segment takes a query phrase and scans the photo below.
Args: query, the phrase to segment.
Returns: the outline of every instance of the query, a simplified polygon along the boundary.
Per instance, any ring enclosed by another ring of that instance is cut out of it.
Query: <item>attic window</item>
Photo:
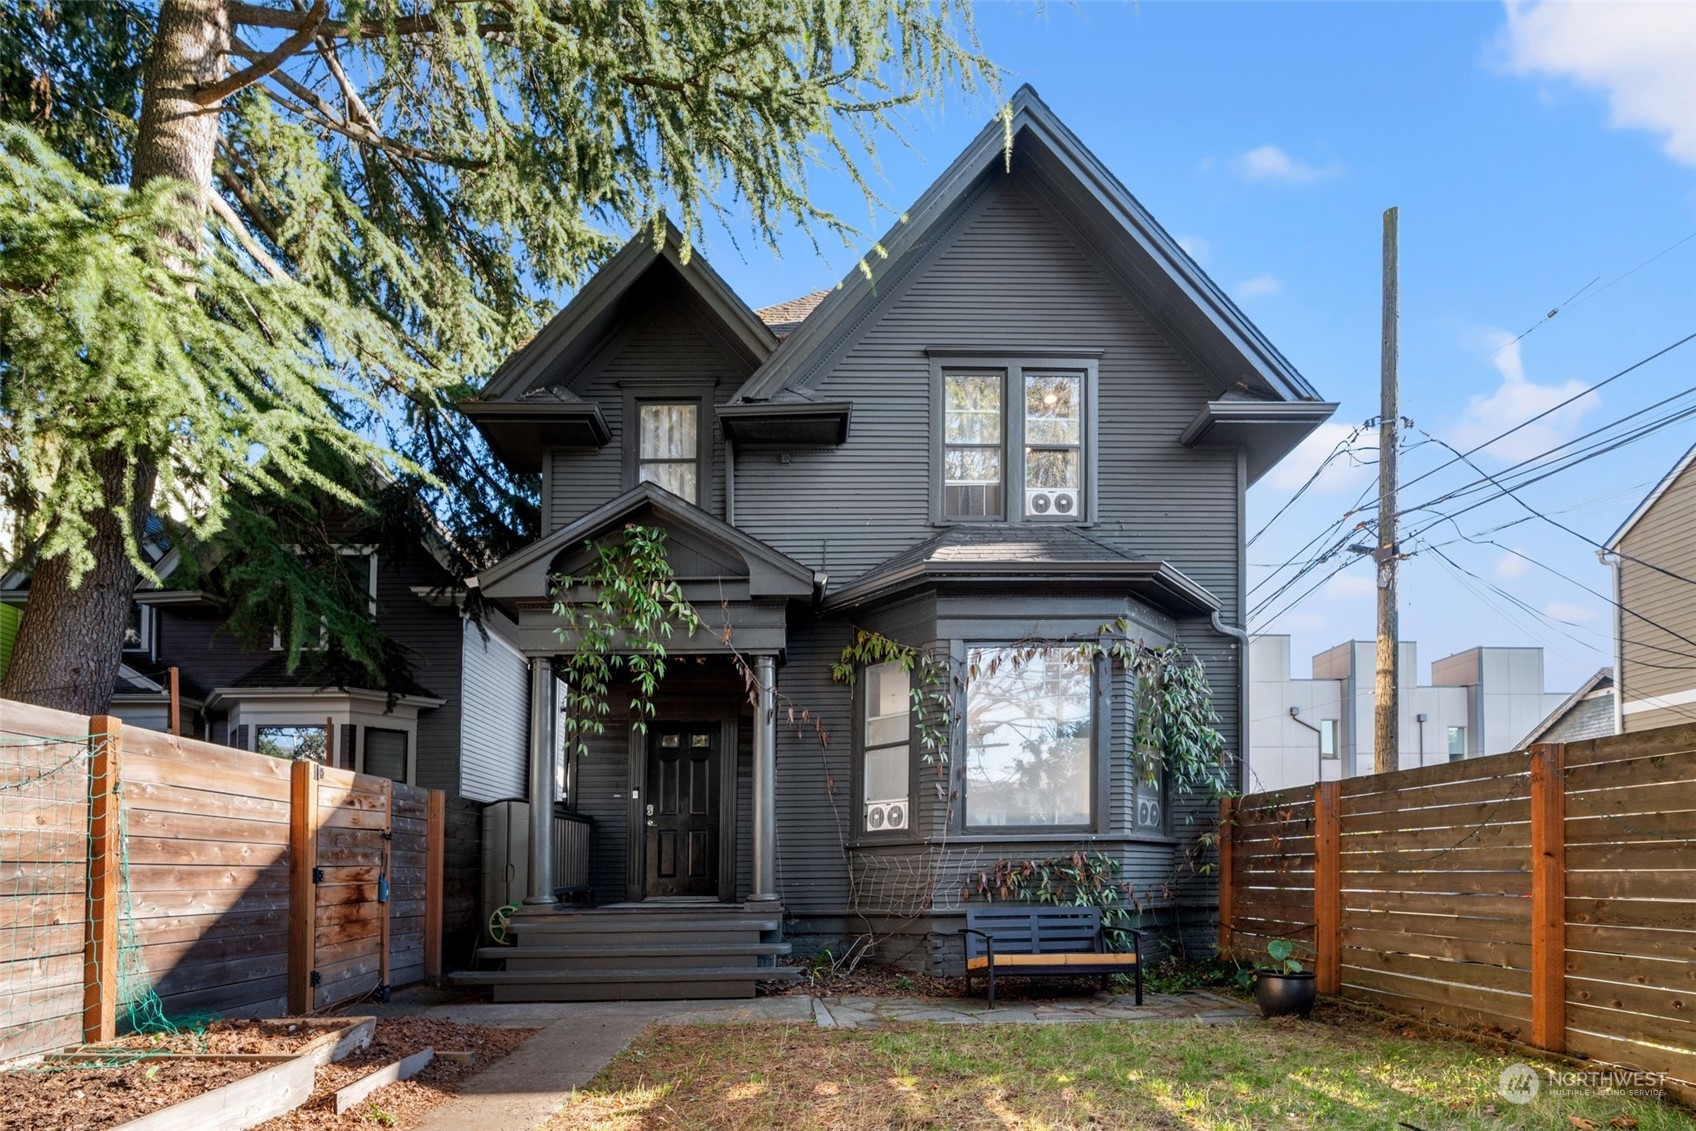
[[[675,403],[646,402],[638,406],[639,437],[637,459],[637,482],[651,482],[692,503],[698,503],[699,463],[699,422],[700,408],[697,402]]]

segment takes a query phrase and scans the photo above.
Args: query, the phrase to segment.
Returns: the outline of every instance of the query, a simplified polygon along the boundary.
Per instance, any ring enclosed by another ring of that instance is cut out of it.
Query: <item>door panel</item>
[[[649,729],[647,780],[649,804],[644,810],[647,861],[645,891],[648,896],[716,896],[718,892],[718,839],[720,835],[719,756],[716,724],[653,724]]]

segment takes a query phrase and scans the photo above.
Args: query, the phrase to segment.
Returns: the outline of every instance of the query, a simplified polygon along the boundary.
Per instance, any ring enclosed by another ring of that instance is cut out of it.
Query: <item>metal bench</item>
[[[967,910],[965,927],[961,934],[965,950],[967,993],[971,992],[972,975],[982,973],[988,977],[988,1008],[994,1008],[997,973],[1022,976],[1055,975],[1100,975],[1103,990],[1112,974],[1135,973],[1135,1004],[1143,1005],[1139,931],[1123,928],[1132,938],[1133,950],[1129,953],[1107,952],[1099,908],[1044,906]]]

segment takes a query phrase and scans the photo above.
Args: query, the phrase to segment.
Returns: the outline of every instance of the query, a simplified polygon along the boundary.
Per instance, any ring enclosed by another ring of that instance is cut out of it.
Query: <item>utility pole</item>
[[[1377,629],[1374,745],[1376,774],[1396,771],[1399,761],[1399,667],[1397,593],[1397,471],[1399,443],[1398,344],[1399,297],[1398,280],[1398,210],[1394,206],[1383,213],[1383,271],[1381,366],[1381,404],[1379,428],[1379,499],[1377,564]]]

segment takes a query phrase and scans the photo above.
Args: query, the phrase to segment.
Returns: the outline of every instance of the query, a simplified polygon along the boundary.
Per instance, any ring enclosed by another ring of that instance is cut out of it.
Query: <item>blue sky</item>
[[[1334,424],[1251,491],[1251,532],[1271,517],[1337,442],[1378,409],[1380,213],[1400,207],[1403,413],[1437,438],[1468,448],[1696,330],[1696,238],[1696,187],[1696,4],[1077,4],[983,4],[976,12],[986,52],[1009,71],[1008,90],[1027,80],[1329,399],[1341,402]],[[1402,574],[1402,635],[1419,643],[1422,680],[1431,660],[1474,645],[1543,644],[1549,690],[1572,688],[1611,657],[1611,607],[1573,581],[1607,594],[1609,578],[1587,543],[1535,518],[1486,536],[1500,546],[1457,541],[1442,548],[1452,565],[1418,543]],[[1696,438],[1696,417],[1520,492],[1526,502],[1600,542]],[[1475,456],[1490,473],[1696,384],[1696,341]],[[738,291],[756,307],[834,283],[860,252],[786,238],[779,257],[710,233],[703,250]],[[913,201],[991,115],[994,100],[959,97],[911,117],[907,147],[883,145],[879,189],[896,209]],[[1355,564],[1270,623],[1265,609],[1252,628],[1292,633],[1297,673],[1317,650],[1374,632],[1370,569]],[[1348,509],[1376,472],[1340,458],[1249,552],[1251,563],[1281,564]],[[865,208],[849,186],[821,172],[813,185],[821,202],[856,220]],[[1457,520],[1469,536],[1527,514],[1502,498]],[[1458,464],[1410,488],[1405,506],[1477,477]],[[1404,481],[1447,458],[1436,442],[1404,455]],[[1429,531],[1425,542],[1454,541],[1450,525]]]

